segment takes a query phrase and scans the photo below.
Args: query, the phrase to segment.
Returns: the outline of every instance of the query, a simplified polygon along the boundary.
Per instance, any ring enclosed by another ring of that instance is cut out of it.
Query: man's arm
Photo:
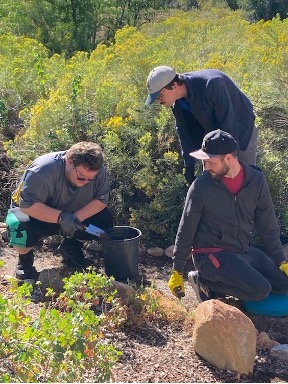
[[[50,207],[42,203],[35,203],[28,208],[21,208],[21,211],[33,218],[49,223],[58,223],[59,214],[63,211]],[[107,205],[95,199],[74,213],[74,214],[81,222],[103,210]]]
[[[168,282],[168,286],[171,291],[171,293],[180,299],[185,295],[183,274],[183,270],[192,246],[197,226],[201,216],[202,207],[201,190],[198,182],[196,179],[190,187],[187,194],[185,205],[179,225],[176,238],[173,256],[173,270]],[[198,187],[194,184],[198,184]]]
[[[284,252],[283,247],[280,240],[280,231],[268,185],[264,175],[262,175],[263,179],[262,183],[262,187],[259,196],[255,213],[255,228],[257,232],[272,258],[278,267],[282,262],[286,260]]]
[[[181,153],[184,163],[185,170],[184,175],[186,180],[190,185],[195,179],[194,171],[195,167],[195,158],[189,155],[191,151],[198,150],[201,146],[201,144],[204,136],[205,130],[195,118],[192,112],[182,109],[177,102],[173,105],[172,111],[174,115],[176,123],[176,133],[178,137],[181,149]]]
[[[107,205],[96,199],[94,199],[85,206],[80,209],[74,213],[75,215],[81,222],[94,215],[98,213],[104,209]]]
[[[203,207],[202,191],[200,186],[199,179],[196,179],[193,183],[189,189],[187,194],[184,208],[177,232],[174,251],[173,258],[173,269],[179,272],[183,272],[184,267],[193,244],[195,235],[199,221],[200,221]]]
[[[49,223],[57,223],[58,221],[59,215],[61,212],[61,210],[49,207],[43,203],[38,202],[34,202],[30,207],[24,208],[20,207],[21,211],[29,216],[42,221]]]
[[[16,191],[17,198],[14,198],[13,201],[20,207],[21,211],[29,216],[42,221],[49,223],[58,223],[59,214],[62,212],[59,209],[53,208],[44,203],[49,200],[51,190],[50,185],[44,177],[38,172],[27,170],[23,179],[20,183]]]

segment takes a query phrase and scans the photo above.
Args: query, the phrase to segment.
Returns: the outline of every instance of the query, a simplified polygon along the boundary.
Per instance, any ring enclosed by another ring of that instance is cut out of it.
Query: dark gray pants
[[[204,283],[211,291],[227,295],[233,296],[241,300],[250,301],[256,301],[264,299],[271,293],[278,294],[283,294],[288,292],[288,278],[274,263],[264,252],[254,247],[248,247],[247,253],[240,254],[229,251],[222,251],[214,253],[203,253],[193,255],[194,264],[200,275]]]
[[[250,165],[256,165],[257,144],[257,131],[255,125],[250,139],[250,140],[247,147],[245,151],[239,150],[238,154],[238,158],[242,163]]]

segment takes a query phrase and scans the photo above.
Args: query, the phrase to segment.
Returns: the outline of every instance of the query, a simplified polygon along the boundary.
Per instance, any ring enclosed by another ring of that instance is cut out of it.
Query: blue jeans
[[[204,284],[213,292],[220,293],[226,295],[230,295],[245,301],[256,301],[264,299],[271,293],[278,294],[283,294],[288,292],[288,278],[274,263],[264,252],[254,247],[248,247],[247,252],[243,254],[239,254],[231,251],[223,251],[212,253],[206,253],[194,254],[193,257],[195,267],[199,272]]]

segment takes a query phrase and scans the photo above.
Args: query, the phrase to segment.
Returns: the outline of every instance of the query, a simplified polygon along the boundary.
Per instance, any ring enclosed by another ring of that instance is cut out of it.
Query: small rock
[[[4,275],[3,277],[2,275],[3,281],[1,281],[2,284],[6,284],[11,283],[9,282],[13,279],[16,279],[16,277],[11,275]]]
[[[174,245],[169,246],[167,249],[166,247],[165,254],[166,256],[170,258],[172,258],[174,249]]]
[[[271,340],[266,332],[260,332],[257,337],[257,345],[260,347],[266,348],[270,350],[274,347],[280,345],[277,341]]]
[[[147,250],[147,254],[151,256],[157,257],[161,257],[165,254],[163,249],[159,247],[152,247]]]
[[[287,361],[288,363],[288,344],[281,344],[283,345],[275,346],[275,347],[271,349],[270,353],[271,357],[273,357],[283,361]]]
[[[142,257],[146,255],[147,251],[146,247],[142,246],[139,248],[139,256]]]
[[[117,291],[117,296],[121,298],[121,299],[125,301],[126,300],[130,298],[128,297],[135,295],[135,289],[131,286],[122,282],[116,280],[114,281],[113,282],[113,290],[116,289]]]
[[[60,293],[62,290],[64,285],[63,280],[63,276],[61,276],[60,270],[56,268],[51,268],[53,269],[45,269],[41,271],[39,275],[38,280],[40,283],[40,287],[43,294],[45,295],[47,288],[52,288],[56,293]]]

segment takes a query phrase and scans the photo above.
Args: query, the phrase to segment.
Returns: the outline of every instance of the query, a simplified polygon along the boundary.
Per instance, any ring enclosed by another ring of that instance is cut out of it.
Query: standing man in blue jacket
[[[188,154],[200,147],[205,134],[216,129],[221,129],[231,134],[236,140],[238,144],[238,156],[240,161],[247,164],[256,165],[257,136],[254,123],[255,117],[252,104],[248,98],[226,74],[218,70],[213,69],[201,70],[179,74],[172,68],[168,66],[158,66],[151,71],[147,80],[148,97],[145,104],[150,105],[155,102],[168,108],[172,109],[176,122],[176,131],[179,138],[185,170],[184,176],[189,185],[195,178],[194,172],[195,160]]]

